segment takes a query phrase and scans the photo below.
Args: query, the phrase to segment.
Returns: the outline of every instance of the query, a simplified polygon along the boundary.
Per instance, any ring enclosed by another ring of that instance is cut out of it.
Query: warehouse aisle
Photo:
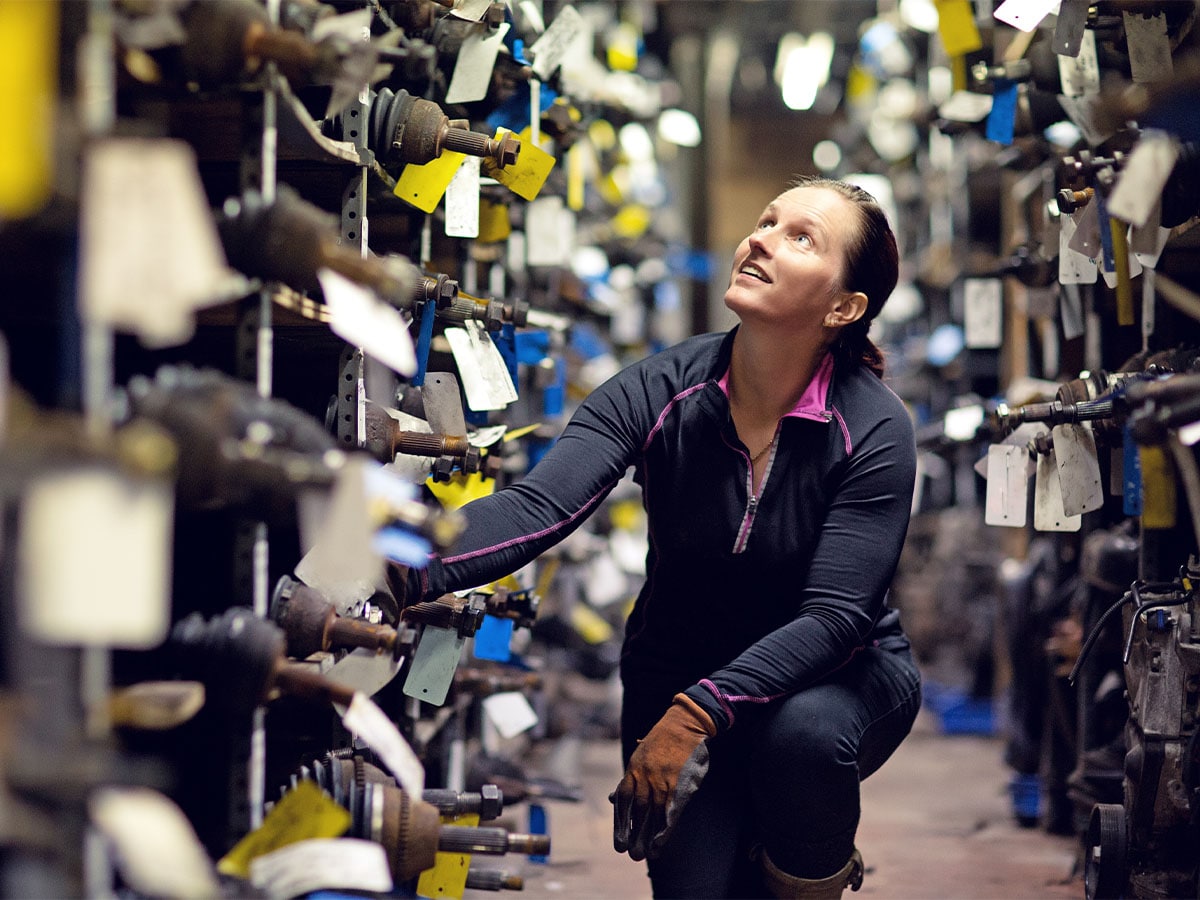
[[[868,870],[861,892],[846,896],[888,898],[969,898],[973,900],[1016,900],[1020,898],[1082,898],[1082,879],[1073,874],[1077,846],[1074,839],[1018,826],[1012,816],[1007,787],[1010,773],[1002,761],[1003,742],[998,738],[942,735],[933,717],[923,712],[911,736],[887,765],[864,784],[864,813],[858,839]],[[586,797],[581,804],[555,804],[547,810],[554,849],[546,864],[521,862],[527,900],[582,898],[634,900],[650,896],[643,866],[611,851],[611,808],[606,798],[619,776],[618,748],[613,741],[581,744],[577,762]],[[527,825],[525,806],[514,807],[515,825]],[[481,898],[487,895],[469,890],[467,898]]]

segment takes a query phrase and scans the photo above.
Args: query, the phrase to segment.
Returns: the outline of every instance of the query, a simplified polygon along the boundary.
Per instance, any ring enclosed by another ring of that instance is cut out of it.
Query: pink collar
[[[832,354],[826,353],[810,382],[794,407],[787,415],[811,416],[816,415],[826,417],[829,411],[827,403],[829,386],[832,380],[834,365]],[[729,368],[717,383],[728,399],[729,393]]]

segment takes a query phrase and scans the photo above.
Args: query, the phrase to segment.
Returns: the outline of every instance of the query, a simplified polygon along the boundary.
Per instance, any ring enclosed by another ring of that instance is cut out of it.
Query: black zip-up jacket
[[[648,515],[647,577],[627,624],[621,671],[626,691],[652,690],[666,696],[683,690],[710,714],[720,731],[732,726],[742,703],[764,703],[807,686],[843,664],[868,643],[892,650],[909,645],[886,601],[908,525],[915,473],[913,425],[901,400],[870,371],[862,366],[837,367],[827,355],[799,403],[781,421],[757,495],[753,491],[749,453],[737,436],[729,411],[727,381],[733,334],[700,335],[630,365],[589,394],[545,457],[519,482],[462,508],[469,525],[451,552],[421,572],[426,597],[486,583],[519,569],[578,527],[633,465]]]

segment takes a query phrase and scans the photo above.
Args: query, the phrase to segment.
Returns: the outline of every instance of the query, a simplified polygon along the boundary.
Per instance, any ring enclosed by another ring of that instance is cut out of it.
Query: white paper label
[[[1116,186],[1108,200],[1107,209],[1111,216],[1139,226],[1146,224],[1154,208],[1160,201],[1162,191],[1178,158],[1178,148],[1170,136],[1163,133],[1143,134],[1122,169]]]
[[[1154,269],[1171,234],[1172,229],[1159,226],[1152,228],[1148,225],[1145,229],[1133,229],[1131,237],[1134,256],[1145,268]]]
[[[480,172],[481,158],[466,155],[446,191],[444,198],[445,210],[445,234],[450,237],[475,238],[479,235],[480,188]]]
[[[539,80],[544,81],[548,79],[562,62],[567,52],[583,29],[583,17],[572,5],[563,6],[551,25],[530,47],[530,51],[533,56],[532,69]]]
[[[506,36],[511,27],[511,23],[505,22],[493,31],[481,25],[471,31],[464,40],[459,51],[444,102],[448,104],[470,103],[484,99],[489,88],[496,58]]]
[[[417,367],[416,354],[408,324],[400,312],[377,298],[371,291],[327,268],[322,268],[317,273],[331,316],[330,326],[333,332],[354,346],[361,347],[366,353],[382,362],[398,374],[408,376],[415,374]]]
[[[1165,12],[1149,16],[1123,9],[1122,14],[1125,31],[1131,75],[1134,83],[1149,83],[1169,80],[1174,72]]]
[[[526,208],[527,264],[531,266],[559,266],[567,262],[571,251],[572,237],[575,231],[573,214],[564,207],[562,196],[548,195],[529,202]]]
[[[1058,60],[1061,86],[1064,94],[1073,97],[1099,93],[1100,87],[1100,73],[1094,31],[1087,29],[1083,34],[1078,57],[1059,55]]]
[[[964,280],[964,333],[965,345],[969,348],[996,348],[1001,345],[1003,329],[1003,286],[1000,279],[989,279],[969,278]]]
[[[1076,236],[1078,227],[1072,216],[1061,216],[1060,221],[1059,282],[1064,285],[1094,284],[1098,278],[1098,270],[1094,257],[1072,249],[1071,245]]]
[[[938,108],[938,115],[948,120],[969,123],[980,122],[988,116],[991,110],[993,101],[991,95],[962,90],[956,92]]]
[[[1052,431],[1061,497],[1064,513],[1071,516],[1100,509],[1104,502],[1104,493],[1095,441],[1089,423],[1068,423],[1055,426]]]
[[[462,328],[445,328],[444,333],[457,364],[468,408],[475,411],[498,410],[517,400],[518,395],[503,359],[482,323],[468,320]]]
[[[538,721],[538,716],[524,695],[518,692],[504,692],[490,695],[481,702],[486,716],[496,728],[500,735],[506,739],[510,739],[536,725]]]
[[[348,614],[354,604],[370,596],[383,573],[383,559],[372,549],[374,529],[371,523],[365,484],[364,461],[351,455],[346,461],[333,488],[326,517],[314,544],[294,568],[296,577],[325,596],[341,615]]]
[[[1074,532],[1081,530],[1082,520],[1081,515],[1069,516],[1064,512],[1058,473],[1058,468],[1053,450],[1047,454],[1039,455],[1037,465],[1035,478],[1034,529],[1040,532]]]
[[[985,524],[994,526],[1022,527],[1026,525],[1029,469],[1030,463],[1029,454],[1025,447],[1013,445],[993,445],[988,448],[987,459],[987,481],[985,505]]]
[[[343,725],[360,738],[376,753],[399,782],[404,791],[414,798],[420,798],[424,789],[425,774],[421,762],[395,725],[372,700],[361,693],[355,693],[350,706],[342,716]]]
[[[1057,7],[1059,0],[1004,0],[995,10],[993,14],[994,18],[1025,32],[1029,32],[1035,29],[1049,13]]]
[[[248,280],[228,267],[190,145],[178,140],[109,137],[89,147],[85,154],[80,215],[81,252],[80,295],[82,315],[87,319],[136,334],[145,346],[162,347],[184,343],[194,334],[193,311],[239,296],[248,290]]]
[[[171,487],[167,481],[134,480],[107,469],[97,467],[45,474],[30,485],[22,501],[18,554],[20,624],[30,637],[50,645],[111,646],[141,650],[159,645],[166,636],[169,625],[169,601],[174,502]]]
[[[252,884],[273,898],[287,898],[303,896],[315,892],[351,890],[379,894],[388,894],[394,887],[386,852],[381,844],[359,838],[319,838],[298,841],[252,859],[250,863],[250,879]]]

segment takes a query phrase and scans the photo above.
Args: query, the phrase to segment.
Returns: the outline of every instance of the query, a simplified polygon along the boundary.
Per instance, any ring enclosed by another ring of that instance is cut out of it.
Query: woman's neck
[[[782,338],[747,330],[742,326],[735,337],[731,355],[729,386],[731,404],[740,412],[740,418],[756,422],[775,422],[794,408],[811,381],[826,351],[824,343],[820,341],[798,342],[793,335],[784,334]]]

